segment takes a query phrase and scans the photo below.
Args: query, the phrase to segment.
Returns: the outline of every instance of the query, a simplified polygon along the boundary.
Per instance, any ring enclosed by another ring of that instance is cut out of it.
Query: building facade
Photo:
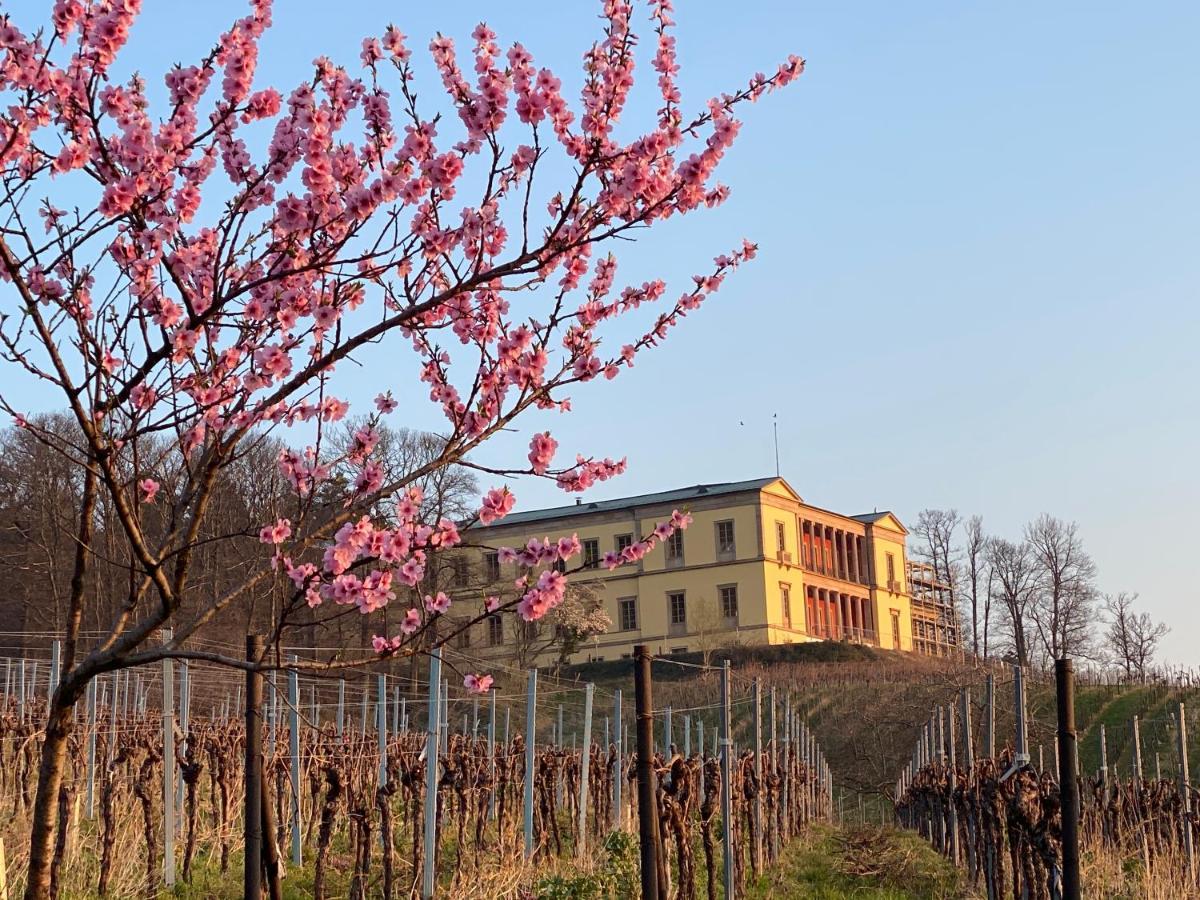
[[[848,640],[888,650],[914,651],[914,617],[905,547],[906,529],[890,511],[846,516],[805,503],[782,477],[704,485],[652,494],[512,514],[493,526],[469,530],[472,560],[461,572],[460,587],[470,584],[470,593],[512,598],[516,566],[499,563],[498,547],[520,547],[531,539],[578,536],[586,569],[570,579],[597,600],[612,623],[608,630],[582,641],[570,661],[614,659],[630,655],[635,644],[645,644],[659,654],[690,652],[738,644],[783,644],[822,640]],[[558,650],[537,650],[538,633],[552,623],[527,624],[508,616],[477,623],[459,642],[483,655],[516,655],[518,646],[555,654]],[[609,570],[600,563],[605,553],[639,540],[676,509],[692,514],[691,526],[659,544],[640,561]]]

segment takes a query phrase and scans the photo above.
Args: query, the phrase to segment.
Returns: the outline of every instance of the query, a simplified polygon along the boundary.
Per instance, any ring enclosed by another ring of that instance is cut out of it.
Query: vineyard
[[[436,686],[382,673],[323,679],[282,671],[264,693],[261,798],[265,884],[271,896],[384,897],[580,896],[637,895],[636,840],[639,811],[631,703],[622,710],[621,691],[515,672],[486,694],[471,694],[437,678]],[[157,670],[116,673],[99,680],[78,712],[59,807],[53,872],[55,896],[154,897],[169,889],[205,896],[240,896],[247,802],[247,724],[241,713],[247,695],[226,670],[194,663]],[[737,896],[812,822],[830,817],[831,777],[815,738],[785,696],[735,676],[727,707],[730,744],[721,743],[722,703],[700,702],[686,708],[654,710],[653,724],[661,897],[698,898]],[[36,786],[39,737],[53,661],[9,660],[0,730],[0,790],[8,890],[22,889],[22,843]],[[725,764],[729,766],[728,816],[722,815]],[[433,806],[427,804],[431,770],[436,788]]]
[[[1020,669],[1014,669],[1012,683],[1015,713],[1011,743],[997,751],[994,676],[987,679],[981,720],[975,720],[969,690],[963,689],[956,704],[937,707],[921,730],[911,763],[901,771],[895,787],[897,819],[905,827],[916,830],[951,861],[965,869],[971,884],[981,886],[988,900],[1008,897],[1053,900],[1070,895],[1066,882],[1079,878],[1079,858],[1089,869],[1090,890],[1084,895],[1173,898],[1196,895],[1195,830],[1200,821],[1200,794],[1191,785],[1188,711],[1182,700],[1170,702],[1171,712],[1145,722],[1134,714],[1122,739],[1111,745],[1108,725],[1097,723],[1099,767],[1085,769],[1078,753],[1073,688],[1059,687],[1070,710],[1059,712],[1063,739],[1054,745],[1052,765],[1040,750],[1034,757],[1027,736],[1025,684]],[[1142,731],[1145,723],[1159,736],[1168,731],[1176,744],[1166,760],[1154,741],[1154,774],[1147,772]],[[1128,753],[1127,777],[1121,778],[1116,758]]]

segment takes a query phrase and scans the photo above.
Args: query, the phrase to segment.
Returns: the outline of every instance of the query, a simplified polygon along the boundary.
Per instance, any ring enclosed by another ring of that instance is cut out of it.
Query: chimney
[[[582,498],[580,497],[576,497],[576,505],[578,506],[582,504]]]

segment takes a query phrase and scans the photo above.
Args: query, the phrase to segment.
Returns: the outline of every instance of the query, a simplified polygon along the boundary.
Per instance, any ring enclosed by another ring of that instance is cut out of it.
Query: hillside
[[[982,747],[986,671],[962,664],[879,652],[862,646],[829,642],[766,648],[741,648],[713,653],[708,664],[716,668],[726,656],[731,662],[735,742],[743,747],[752,741],[751,679],[761,678],[763,741],[770,737],[770,688],[776,689],[779,729],[787,696],[826,749],[840,793],[865,796],[870,818],[877,816],[881,801],[912,752],[919,726],[936,705],[957,704],[960,688],[970,687],[975,747]],[[1081,683],[1077,686],[1076,712],[1082,772],[1095,773],[1100,765],[1100,729],[1105,726],[1109,762],[1125,778],[1133,767],[1132,718],[1139,717],[1144,775],[1173,777],[1177,771],[1175,712],[1181,700],[1191,709],[1200,704],[1200,689],[1156,684],[1125,686]],[[698,722],[703,722],[708,749],[719,715],[720,672],[703,668],[698,653],[653,662],[653,687],[657,742],[664,740],[667,706],[672,708],[672,736],[678,748],[684,747],[684,717],[691,719],[691,747],[695,746]],[[626,727],[632,723],[633,689],[631,660],[580,665],[561,672],[562,681],[597,684],[596,735],[603,736],[603,717],[611,706],[608,695],[618,687],[623,691]],[[1055,702],[1053,682],[1027,676],[1030,751],[1035,764],[1054,765]],[[1014,723],[1011,669],[996,666],[996,747],[1012,741]],[[580,728],[580,706],[573,692],[564,692],[564,733],[569,741]],[[1188,759],[1193,772],[1200,763],[1200,747],[1192,739]],[[1198,726],[1188,712],[1189,733],[1195,737]],[[846,799],[848,817],[858,800]]]

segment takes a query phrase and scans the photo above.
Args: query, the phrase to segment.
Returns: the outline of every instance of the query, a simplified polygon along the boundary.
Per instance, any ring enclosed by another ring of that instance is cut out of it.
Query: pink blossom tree
[[[204,58],[165,74],[169,102],[152,112],[141,77],[119,83],[109,75],[141,0],[57,0],[44,27],[0,17],[0,178],[0,277],[8,286],[0,303],[0,406],[83,473],[60,683],[50,705],[40,764],[26,898],[48,897],[56,809],[73,706],[96,675],[169,657],[203,658],[246,669],[271,665],[187,649],[185,640],[248,592],[284,583],[292,600],[280,610],[279,634],[295,610],[351,607],[368,614],[419,590],[431,555],[463,542],[462,522],[425,519],[418,481],[438,468],[473,464],[492,481],[477,516],[492,523],[511,510],[515,497],[502,480],[521,474],[553,479],[566,491],[581,491],[624,470],[624,461],[579,455],[563,464],[549,432],[533,434],[526,458],[483,469],[470,454],[530,409],[568,411],[573,384],[619,375],[698,307],[756,248],[748,242],[720,255],[682,291],[657,280],[618,286],[617,259],[604,248],[664,219],[721,203],[728,193],[714,172],[739,131],[734,108],[795,79],[804,67],[799,57],[686,115],[679,94],[670,0],[649,3],[660,103],[629,142],[616,139],[633,81],[635,44],[630,0],[604,0],[602,37],[583,55],[584,85],[576,103],[562,95],[559,79],[517,42],[504,49],[482,24],[465,54],[440,35],[428,45],[444,91],[440,110],[419,106],[409,46],[397,27],[366,40],[353,67],[318,58],[311,78],[287,93],[254,84],[259,42],[272,17],[269,0],[255,0]],[[291,488],[285,508],[259,525],[262,564],[218,598],[195,596],[188,578],[220,475],[248,445],[289,427],[297,434],[277,460]],[[375,457],[379,423],[415,403],[412,389],[384,388],[350,447],[330,441],[330,426],[348,414],[338,365],[378,342],[416,358],[422,389],[446,417],[438,453],[393,481]],[[114,511],[125,553],[129,590],[106,636],[85,650],[77,639],[89,570],[98,562],[92,536],[98,499]],[[545,565],[578,554],[577,541],[505,549],[526,571],[505,611],[537,619],[562,601],[565,576]],[[429,646],[420,637],[454,602],[443,592],[411,605],[395,634],[311,668],[356,665]],[[21,398],[33,381],[53,387],[75,425],[73,437],[40,429]],[[331,471],[356,473],[339,503],[321,502]],[[629,553],[641,554],[687,520],[679,513]],[[547,168],[571,173],[557,184],[545,184]],[[156,632],[169,624],[175,638],[161,646]],[[367,512],[389,506],[386,522]],[[468,687],[490,681],[471,672]]]

